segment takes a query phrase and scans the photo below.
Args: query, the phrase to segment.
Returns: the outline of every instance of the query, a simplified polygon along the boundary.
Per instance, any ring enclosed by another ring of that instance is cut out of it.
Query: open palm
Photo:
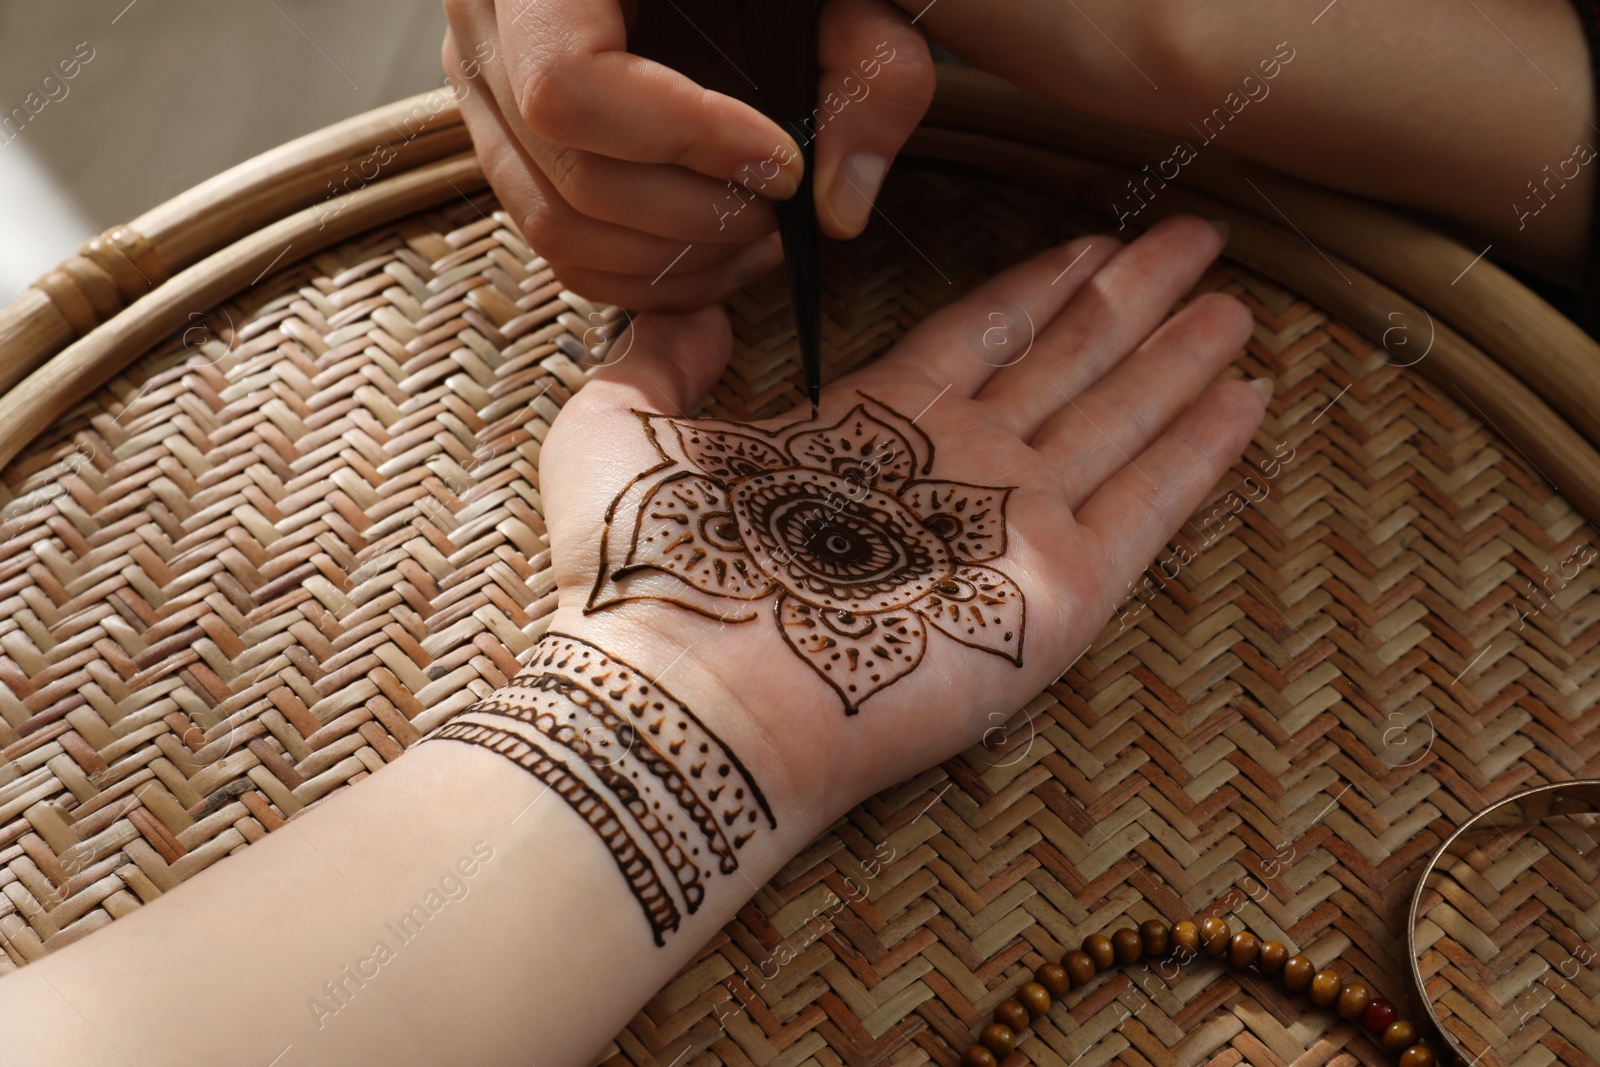
[[[640,657],[661,664],[666,687],[711,686],[738,706],[790,774],[806,781],[817,803],[836,811],[967,746],[1051,682],[1094,638],[1132,581],[1243,450],[1263,414],[1262,394],[1241,381],[1214,381],[1250,333],[1250,313],[1228,296],[1205,296],[1168,316],[1222,246],[1218,230],[1200,220],[1175,218],[1126,247],[1105,236],[1077,240],[1012,269],[924,322],[885,357],[827,387],[817,418],[808,409],[751,425],[687,416],[725,367],[730,337],[722,312],[640,318],[624,359],[604,369],[566,406],[542,452],[541,476],[560,597],[555,628],[610,628],[614,644],[653,646]]]

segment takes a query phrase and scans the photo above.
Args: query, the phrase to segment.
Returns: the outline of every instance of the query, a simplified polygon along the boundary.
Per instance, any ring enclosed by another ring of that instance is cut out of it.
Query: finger
[[[617,274],[654,276],[670,263],[686,273],[715,268],[739,253],[739,245],[693,243],[647,233],[587,217],[568,204],[513,137],[505,117],[486,94],[477,90],[483,79],[473,79],[459,105],[490,184],[534,250],[552,262],[576,268],[598,269]]]
[[[1007,270],[923,321],[886,355],[856,374],[869,379],[923,377],[941,391],[947,386],[954,395],[968,397],[981,388],[999,366],[1027,358],[1037,333],[1052,321],[1099,269],[1123,246],[1112,237],[1097,235],[1073,240]]]
[[[770,203],[759,196],[760,178],[738,183],[717,181],[679,167],[633,163],[551,143],[533,134],[515,112],[515,103],[505,82],[504,67],[462,57],[451,33],[446,35],[443,64],[470,89],[482,93],[468,117],[469,126],[478,127],[490,121],[484,111],[494,111],[500,135],[519,144],[561,202],[579,215],[671,241],[711,245],[748,244],[776,230],[776,218]]]
[[[680,264],[666,263],[656,276],[624,274],[551,262],[556,274],[568,288],[594,302],[609,303],[640,310],[663,311],[690,311],[704,307],[768,274],[784,260],[779,235],[773,234],[712,267],[693,272],[685,272]]]
[[[626,332],[614,342],[606,363],[570,403],[596,404],[607,407],[645,410],[684,415],[692,413],[725,369],[731,350],[731,329],[726,314],[717,306],[686,314],[640,314]]]
[[[976,396],[991,407],[1023,440],[1031,439],[1045,420],[1062,406],[1064,396],[1075,397],[1136,348],[1168,315],[1175,302],[1191,289],[1220,250],[1224,240],[1216,228],[1197,218],[1181,216],[1164,220],[1128,246],[1095,275],[1061,315],[1041,333],[1031,357],[996,373]]]
[[[770,202],[760,196],[758,183],[720,182],[679,167],[623,161],[534,139],[530,133],[523,141],[530,156],[561,200],[579,215],[676,242],[726,246],[748,244],[777,230],[776,215]]]
[[[1145,344],[1096,384],[1074,398],[1060,394],[1066,405],[1046,422],[1030,444],[1067,475],[1067,503],[1074,512],[1107,479],[1145,449],[1178,417],[1233,359],[1254,328],[1251,312],[1235,299],[1219,294],[1208,294],[1195,300],[1162,326]]]
[[[1112,599],[1140,574],[1184,521],[1189,518],[1237,460],[1260,423],[1266,404],[1263,394],[1246,382],[1234,380],[1215,384],[1158,439],[1092,494],[1075,518],[1098,544],[1098,572],[1106,583],[1102,591]]]
[[[722,181],[738,179],[742,168],[770,161],[762,177],[770,183],[763,194],[781,199],[793,194],[803,171],[798,149],[789,135],[755,109],[731,97],[705,90],[691,79],[659,63],[628,53],[624,18],[615,4],[590,0],[528,0],[524,5],[501,5],[499,29],[515,111],[533,133],[553,143],[632,162],[674,164]]]
[[[865,229],[887,169],[928,109],[935,89],[935,70],[926,41],[904,12],[884,0],[831,0],[822,10],[819,23],[820,99],[805,133],[816,138],[816,199],[821,226],[830,237],[852,238]]]

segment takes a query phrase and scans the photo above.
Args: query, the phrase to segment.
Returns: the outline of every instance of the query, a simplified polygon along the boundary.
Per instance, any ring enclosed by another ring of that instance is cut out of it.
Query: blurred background
[[[444,84],[439,55],[445,22],[437,0],[55,0],[0,0],[0,305],[9,302],[92,235],[125,221],[218,172],[302,134],[387,102]]]

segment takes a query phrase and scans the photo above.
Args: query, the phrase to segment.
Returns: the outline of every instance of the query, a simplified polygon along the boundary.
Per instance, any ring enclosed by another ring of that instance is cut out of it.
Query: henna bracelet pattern
[[[529,664],[508,684],[424,737],[479,745],[510,760],[544,782],[586,821],[606,846],[648,920],[657,946],[704,902],[708,879],[738,870],[737,854],[763,824],[777,828],[770,806],[742,763],[693,713],[652,678],[579,638],[550,632],[541,639]]]

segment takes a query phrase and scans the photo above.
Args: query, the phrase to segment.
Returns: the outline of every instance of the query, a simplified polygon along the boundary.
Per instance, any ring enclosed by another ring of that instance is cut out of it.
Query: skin
[[[1165,0],[1127,4],[1112,0],[939,0],[917,24],[972,65],[993,71],[1064,106],[1100,117],[1194,139],[1191,122],[1199,122],[1285,41],[1296,55],[1269,84],[1270,95],[1245,107],[1216,142],[1226,149],[1313,182],[1416,209],[1468,238],[1558,279],[1577,281],[1587,247],[1595,177],[1587,164],[1564,187],[1552,182],[1545,209],[1524,221],[1513,206],[1540,207],[1527,187],[1570,158],[1580,142],[1600,147],[1590,63],[1581,25],[1569,0],[1429,0],[1400,5],[1376,0],[1236,1],[1202,5]],[[920,10],[926,0],[902,0],[906,11]]]
[[[442,57],[489,180],[530,241],[549,259],[564,283],[588,297],[644,310],[695,310],[771,271],[783,259],[770,200],[791,196],[803,172],[796,139],[747,103],[703,87],[676,69],[712,61],[717,74],[729,69],[695,33],[661,44],[668,64],[627,53],[629,12],[617,4],[570,0],[513,5],[446,0],[449,28]],[[852,237],[864,228],[884,169],[916,126],[933,94],[933,67],[926,43],[907,16],[885,0],[832,0],[823,11],[819,31],[822,93],[862,84],[861,62],[875,57],[884,42],[893,56],[868,83],[870,94],[826,123],[817,142],[818,205],[825,234]],[[738,52],[737,38],[726,40],[730,18],[691,1],[684,10],[722,39],[717,49]],[[881,160],[876,178],[859,164],[862,158]],[[776,165],[782,174],[768,183],[751,180],[770,173]],[[674,23],[663,34],[683,31]]]
[[[631,603],[587,617],[582,610],[595,577],[605,508],[625,482],[656,461],[631,410],[692,411],[725,367],[731,331],[721,311],[639,316],[625,354],[570,400],[546,440],[539,467],[560,597],[551,628],[581,637],[658,678],[737,754],[770,801],[778,826],[753,838],[736,873],[714,880],[705,903],[659,950],[605,847],[576,814],[509,761],[470,745],[429,741],[248,849],[108,927],[0,980],[0,1021],[8,1064],[218,1063],[305,1064],[585,1064],[758,888],[852,804],[970,746],[1061,672],[1104,626],[1122,592],[1236,461],[1263,417],[1263,393],[1238,380],[1215,381],[1251,332],[1251,314],[1229,296],[1203,295],[1169,316],[1223,245],[1219,232],[1198,219],[1170,219],[1125,248],[1106,236],[1070,242],[1015,268],[930,318],[879,361],[825,391],[824,418],[845,414],[860,388],[909,413],[934,443],[944,478],[1014,487],[1004,568],[1023,587],[1030,613],[1023,667],[934,635],[920,668],[843,716],[837,695],[789,652],[771,626],[717,624],[665,604]],[[465,888],[357,988],[342,971],[370,955],[391,924],[469,856],[482,856]],[[1026,358],[999,370],[968,346],[969,327],[1009,304],[1025,308],[1037,329]],[[319,1020],[307,1004],[337,978],[348,982],[349,1003]],[[174,1016],[172,989],[205,988]]]
[[[1380,0],[1229,0],[1201,5],[1173,0],[828,0],[822,10],[823,96],[884,40],[897,51],[860,105],[845,108],[817,137],[817,204],[826,234],[846,238],[862,231],[881,170],[862,161],[891,161],[927,108],[934,84],[923,34],[964,59],[1075,111],[1193,139],[1193,127],[1286,42],[1295,55],[1217,139],[1228,150],[1311,181],[1416,210],[1467,241],[1570,284],[1580,278],[1588,241],[1595,168],[1571,163],[1576,145],[1596,143],[1594,94],[1584,35],[1568,0],[1423,0],[1399,5]],[[629,35],[630,7],[611,0],[447,0],[446,69],[459,79],[462,57],[487,48],[497,57],[475,69],[463,113],[496,192],[569,285],[588,297],[646,310],[706,306],[775,266],[781,258],[769,201],[793,187],[775,182],[727,229],[710,224],[741,166],[794,141],[754,110],[707,83],[703,90],[680,69],[710,80],[728,70],[692,32],[667,41],[688,24],[712,37],[730,20],[719,0],[674,0],[675,14]],[[631,47],[671,66],[623,52]]]

